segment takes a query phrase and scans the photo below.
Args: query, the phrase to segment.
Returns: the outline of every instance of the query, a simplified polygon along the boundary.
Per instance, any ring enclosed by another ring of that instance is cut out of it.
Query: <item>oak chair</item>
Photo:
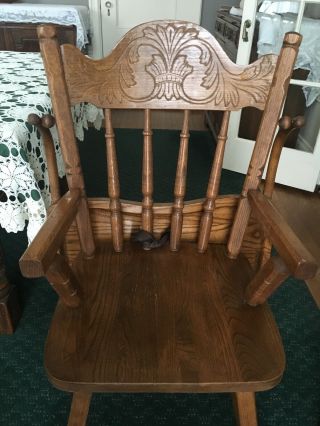
[[[57,388],[74,393],[68,425],[85,425],[92,392],[229,392],[233,394],[236,417],[240,425],[256,425],[255,392],[273,388],[281,379],[286,363],[280,336],[266,299],[290,274],[306,280],[315,274],[316,266],[312,258],[269,201],[276,171],[271,168],[266,196],[259,189],[260,180],[272,145],[301,37],[296,33],[286,34],[280,56],[268,55],[247,66],[238,66],[232,63],[210,33],[195,24],[177,21],[156,21],[140,25],[128,32],[106,59],[92,60],[70,45],[59,46],[52,26],[40,26],[38,33],[65,165],[69,191],[60,198],[55,178],[52,179],[53,201],[47,221],[20,260],[21,270],[26,277],[46,276],[60,296],[46,342],[45,365],[50,380]],[[107,176],[109,198],[87,199],[74,132],[70,107],[80,102],[90,102],[104,109],[106,134]],[[219,187],[230,112],[250,105],[265,111],[241,195],[219,196]],[[142,176],[142,203],[120,199],[116,145],[112,124],[112,109],[144,109]],[[185,202],[190,110],[217,110],[224,111],[205,199]],[[153,203],[153,164],[152,141],[152,112],[156,109],[184,110],[176,174],[173,203]],[[170,227],[170,242],[156,249],[132,241],[132,233],[142,230],[138,237],[156,239]],[[283,119],[281,132],[289,131],[288,119]],[[279,254],[270,258],[272,245]],[[275,167],[276,155],[270,161]]]

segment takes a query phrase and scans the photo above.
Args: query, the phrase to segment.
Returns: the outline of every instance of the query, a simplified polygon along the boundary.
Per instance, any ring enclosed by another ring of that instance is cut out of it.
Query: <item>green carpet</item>
[[[67,393],[54,389],[47,380],[43,365],[43,348],[52,313],[57,300],[55,293],[44,280],[27,280],[22,278],[17,268],[17,261],[24,249],[26,242],[25,233],[6,234],[2,229],[0,233],[9,278],[19,286],[24,312],[18,328],[14,336],[0,336],[0,424],[11,426],[66,425],[71,398]],[[271,299],[270,303],[280,329],[287,357],[287,368],[282,382],[274,390],[257,394],[257,403],[260,426],[320,426],[320,315],[304,283],[290,278]],[[195,394],[191,395],[177,394],[95,394],[90,407],[88,425],[130,426],[141,425],[190,425],[230,426],[234,424],[231,397],[227,394]],[[155,153],[159,161],[155,173],[155,186],[159,191],[158,202],[170,199],[166,183],[172,192],[174,166],[168,161],[171,154],[177,154],[178,144],[172,139],[179,133],[160,131],[155,133]],[[101,131],[93,140],[91,128],[86,135],[86,141],[79,145],[85,165],[88,193],[93,196],[102,196],[106,190],[105,174],[99,160],[104,153]],[[121,139],[117,143],[118,155],[121,161],[125,146],[124,135],[131,150],[120,169],[123,198],[140,198],[139,183],[133,182],[130,171],[138,161],[135,151],[141,151],[141,145],[136,145],[137,131],[118,130],[115,135]],[[207,133],[193,132],[189,151],[196,165],[187,171],[201,182],[207,177],[212,149],[211,139]],[[221,192],[239,192],[244,177],[235,173],[224,172]],[[203,196],[204,191],[197,183],[188,190],[188,198]],[[165,181],[159,175],[165,170],[169,175]],[[90,175],[87,165],[97,173],[95,177]],[[196,143],[200,149],[200,153],[195,154]]]
[[[143,141],[141,131],[134,129],[115,129],[116,144],[119,167],[119,176],[121,191],[121,199],[141,200],[141,165]],[[174,131],[154,130],[153,139],[154,173],[154,202],[161,202],[172,201],[176,164],[179,147],[179,137],[180,131]],[[187,181],[186,200],[204,197],[211,166],[214,146],[210,132],[191,131],[190,135],[188,168],[187,173]],[[82,166],[86,184],[87,194],[92,197],[107,196],[107,175],[105,157],[105,146],[103,133],[98,131],[98,138],[92,127],[86,134],[86,142],[78,144],[82,161]],[[244,176],[223,169],[221,194],[239,193],[242,187]]]

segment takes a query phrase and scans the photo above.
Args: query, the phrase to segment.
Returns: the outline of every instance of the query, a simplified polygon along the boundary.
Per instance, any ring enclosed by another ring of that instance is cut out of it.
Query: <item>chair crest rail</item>
[[[137,26],[126,36],[122,39],[108,57],[100,60],[93,60],[86,57],[70,45],[62,46],[64,69],[71,103],[75,104],[85,100],[101,107],[124,108],[138,108],[140,103],[145,108],[170,108],[186,109],[192,105],[193,109],[237,110],[246,106],[254,106],[262,110],[266,102],[277,59],[277,55],[267,55],[248,66],[238,66],[233,63],[210,33],[195,24],[176,21],[157,21]],[[40,32],[40,38],[44,34]]]

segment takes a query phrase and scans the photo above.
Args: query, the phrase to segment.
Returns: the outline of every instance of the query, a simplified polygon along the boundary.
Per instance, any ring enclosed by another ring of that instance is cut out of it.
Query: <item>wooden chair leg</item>
[[[21,315],[21,310],[20,305],[18,299],[18,292],[16,287],[8,284],[2,286],[0,275],[0,334],[13,334]]]
[[[234,408],[238,426],[258,426],[256,410],[255,399],[255,394],[252,392],[238,392],[233,394],[233,398]]]
[[[5,270],[5,266],[3,260],[2,253],[0,247],[0,334],[13,334],[13,333],[21,315],[21,311],[18,296],[17,288],[9,283],[6,277]]]
[[[68,422],[68,426],[85,426],[92,394],[83,392],[75,392],[73,395],[72,403]]]

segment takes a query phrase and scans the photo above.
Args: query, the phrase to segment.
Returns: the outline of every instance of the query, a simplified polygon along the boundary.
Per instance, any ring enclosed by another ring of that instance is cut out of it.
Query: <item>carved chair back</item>
[[[63,155],[70,190],[79,188],[83,194],[77,214],[77,231],[83,251],[89,256],[94,252],[93,225],[89,219],[88,203],[85,196],[83,177],[74,133],[70,107],[80,102],[91,102],[105,111],[106,140],[110,223],[114,249],[120,252],[123,246],[123,240],[128,234],[127,217],[131,213],[141,213],[141,229],[150,232],[161,229],[157,217],[164,209],[171,223],[170,249],[177,251],[181,237],[188,235],[182,216],[199,212],[195,222],[200,224],[197,237],[199,252],[205,251],[211,236],[214,210],[223,207],[226,202],[218,198],[222,165],[227,135],[230,112],[249,106],[265,110],[240,199],[236,201],[237,208],[229,238],[228,249],[229,257],[236,257],[240,249],[249,219],[250,209],[247,197],[248,191],[258,187],[274,136],[301,38],[296,32],[286,34],[280,56],[266,55],[249,66],[238,66],[231,62],[219,44],[211,34],[196,24],[177,21],[154,21],[137,26],[127,33],[107,58],[93,61],[71,45],[59,46],[52,26],[41,26],[38,33]],[[144,109],[142,193],[142,205],[134,207],[121,201],[112,117],[112,109],[138,109]],[[204,202],[194,202],[193,207],[184,203],[188,152],[190,110],[223,110],[223,117]],[[152,109],[178,109],[184,112],[174,190],[174,201],[172,207],[154,206],[153,199]]]

